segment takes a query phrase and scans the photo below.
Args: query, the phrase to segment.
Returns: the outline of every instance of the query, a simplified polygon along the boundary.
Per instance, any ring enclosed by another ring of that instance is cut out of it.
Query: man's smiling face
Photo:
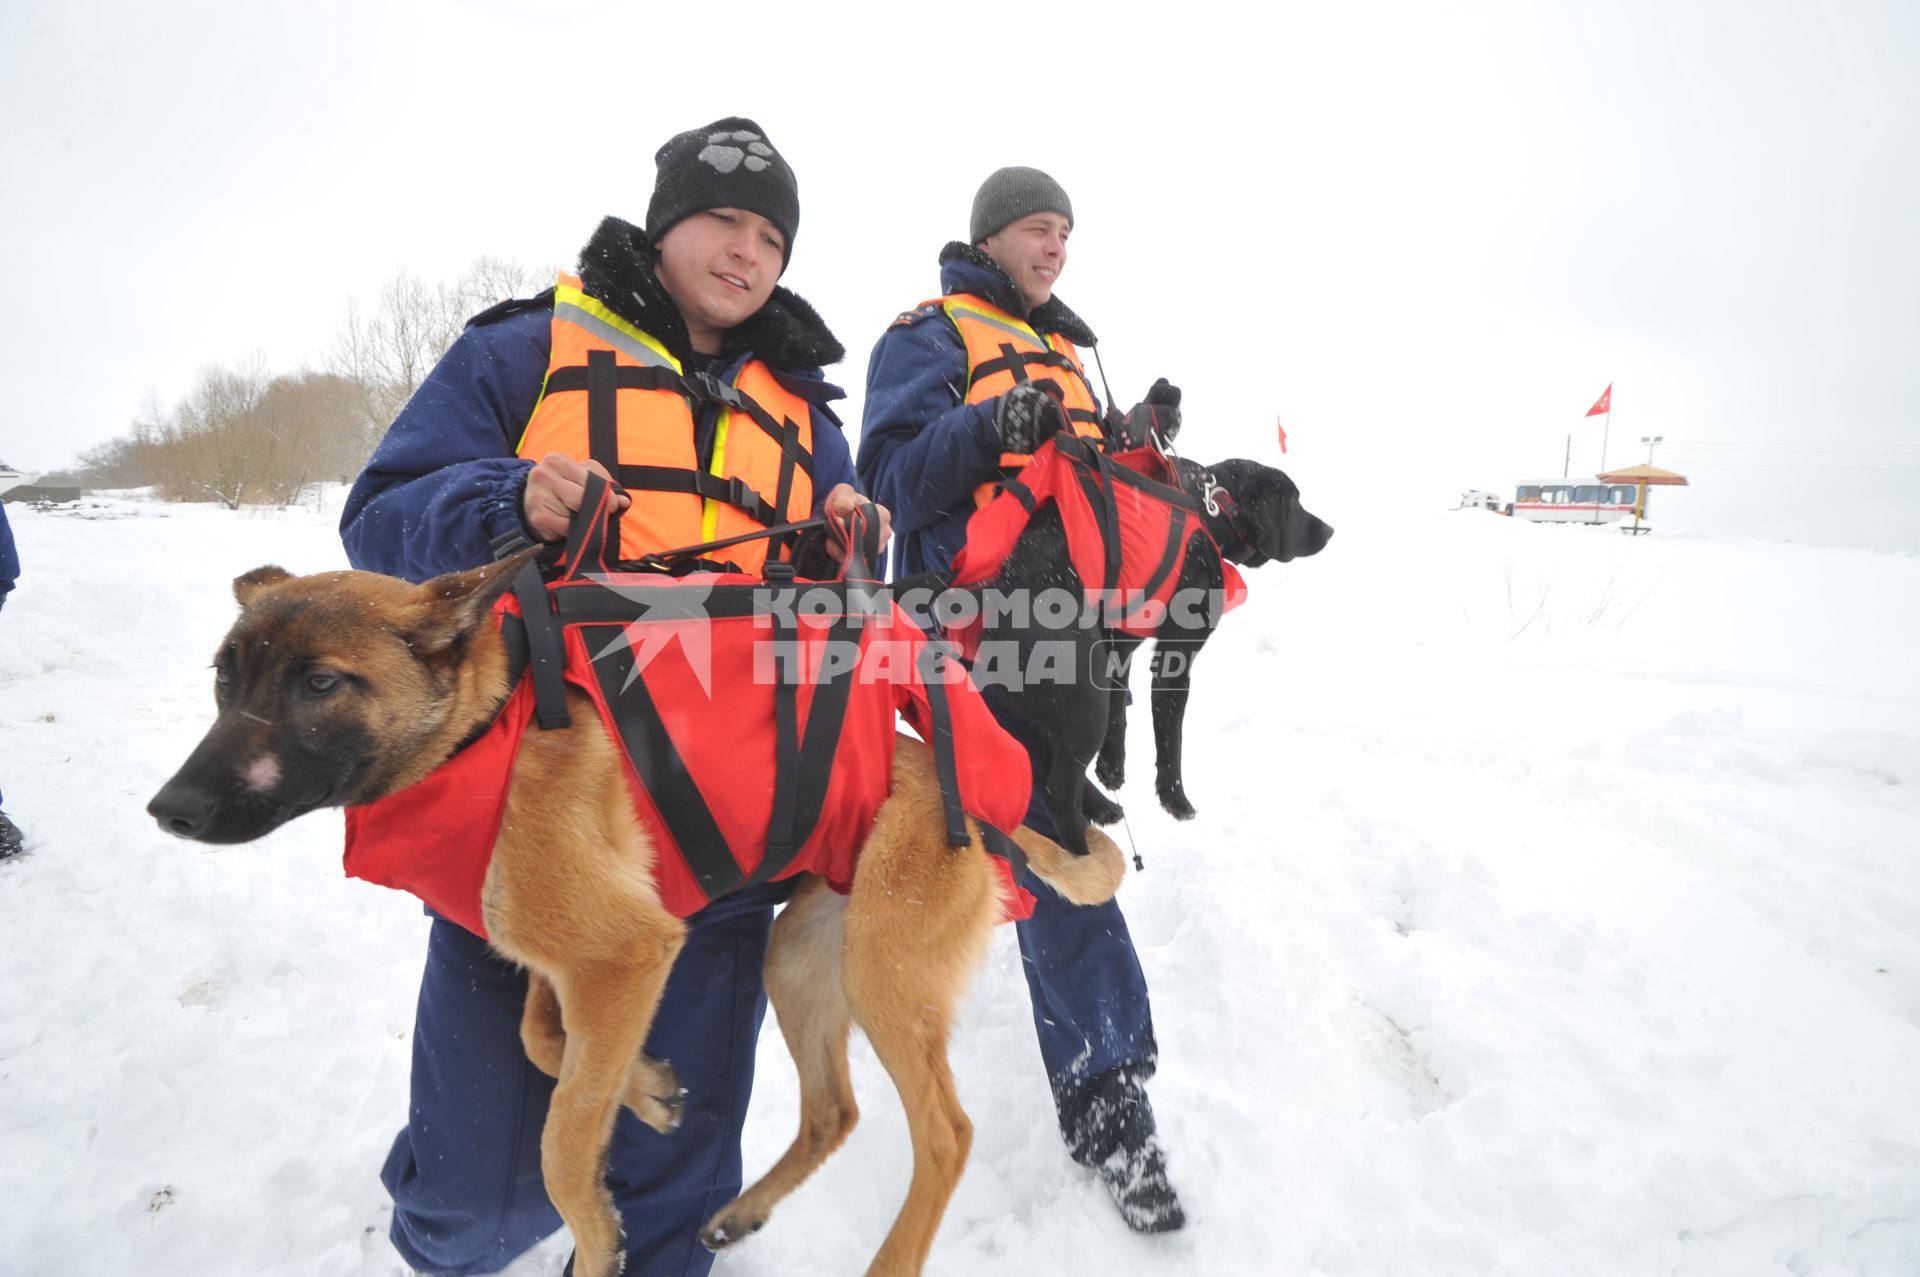
[[[1019,219],[985,240],[981,246],[1007,273],[1031,310],[1048,300],[1059,275],[1065,268],[1071,224],[1066,216],[1054,212],[1040,212]]]
[[[672,226],[660,240],[657,275],[682,314],[695,350],[708,354],[719,353],[723,334],[759,311],[770,296],[784,268],[784,241],[780,231],[762,215],[738,209],[716,208],[692,214]]]

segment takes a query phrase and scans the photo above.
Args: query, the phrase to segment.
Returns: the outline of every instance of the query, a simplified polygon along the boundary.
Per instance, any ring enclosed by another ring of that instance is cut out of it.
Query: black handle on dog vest
[[[832,529],[845,537],[846,548],[838,580],[872,582],[879,580],[872,566],[877,560],[880,550],[881,521],[873,503],[862,500],[848,517],[844,530],[837,521],[828,520]]]
[[[563,630],[541,566],[542,555],[524,565],[512,586],[526,630],[529,674],[533,681],[537,724],[544,730],[562,729],[572,725],[565,698],[565,650]],[[602,476],[589,472],[581,507],[574,512],[561,560],[560,581],[574,578],[590,560],[604,572],[607,537],[613,526],[610,511],[614,489]]]
[[[527,672],[533,681],[537,722],[542,730],[551,730],[570,727],[570,716],[566,706],[563,674],[565,655],[562,626],[553,609],[552,599],[536,558],[525,563],[516,576],[512,589],[520,608],[527,643]]]
[[[581,504],[573,513],[566,540],[559,580],[573,580],[591,567],[604,574],[611,570],[606,554],[610,538],[617,537],[617,517],[612,510],[614,493],[621,491],[599,474],[590,471],[586,479]]]

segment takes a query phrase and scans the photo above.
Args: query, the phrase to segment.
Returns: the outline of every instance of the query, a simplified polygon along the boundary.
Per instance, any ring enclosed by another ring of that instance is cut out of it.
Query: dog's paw
[[[653,1127],[664,1136],[675,1133],[681,1125],[684,1118],[687,1092],[685,1087],[678,1087],[670,1095],[658,1098],[657,1102],[661,1111],[661,1121]]]
[[[1164,784],[1158,787],[1158,796],[1163,809],[1175,818],[1183,821],[1192,819],[1198,814],[1187,798],[1181,785],[1176,782],[1171,784]]]
[[[703,1226],[699,1235],[701,1243],[710,1251],[717,1253],[759,1231],[766,1223],[766,1218],[736,1218],[734,1208],[730,1206],[721,1211]]]
[[[1123,807],[1089,784],[1083,788],[1082,805],[1083,815],[1090,824],[1102,826],[1110,825],[1120,820],[1124,814]]]
[[[638,1118],[660,1134],[667,1135],[676,1132],[684,1118],[686,1089],[678,1085],[676,1075],[669,1063],[643,1055],[634,1065],[625,1102]]]
[[[1124,751],[1110,751],[1103,749],[1096,762],[1095,776],[1100,785],[1108,790],[1116,790],[1124,786]]]
[[[563,1277],[618,1277],[626,1269],[627,1253],[625,1229],[621,1227],[617,1232],[615,1242],[597,1264],[590,1256],[583,1260],[581,1251],[577,1241],[575,1251],[570,1255],[562,1272]]]

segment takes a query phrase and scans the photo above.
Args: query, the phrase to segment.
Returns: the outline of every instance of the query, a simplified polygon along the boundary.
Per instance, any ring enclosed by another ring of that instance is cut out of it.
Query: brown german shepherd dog
[[[365,804],[421,779],[497,713],[509,692],[507,651],[490,611],[528,556],[418,584],[358,571],[296,577],[275,566],[256,569],[233,582],[242,612],[215,656],[217,722],[148,810],[169,833],[213,843],[247,842],[317,807]],[[772,1170],[702,1227],[702,1240],[716,1249],[746,1236],[843,1141],[858,1117],[846,1059],[850,1024],[859,1024],[897,1087],[911,1130],[915,1164],[904,1205],[868,1273],[919,1274],[969,1150],[972,1127],[957,1098],[945,1048],[954,1012],[1000,912],[999,890],[976,824],[969,847],[949,848],[931,751],[904,735],[896,743],[891,791],[867,837],[850,896],[841,898],[816,877],[804,881],[775,923],[766,964],[767,992],[801,1077],[801,1130]],[[602,1182],[604,1156],[621,1102],[663,1134],[678,1125],[680,1089],[669,1064],[642,1053],[665,980],[683,941],[684,924],[660,905],[652,875],[653,847],[629,800],[620,756],[587,698],[568,688],[573,728],[527,733],[510,785],[506,817],[485,878],[481,909],[494,948],[531,972],[521,1034],[531,1061],[558,1080],[541,1139],[546,1191],[575,1238],[578,1277],[609,1277],[623,1266],[620,1219]],[[1023,827],[1013,834],[1037,873],[1076,904],[1111,899],[1125,869],[1119,849],[1101,835],[1084,858]]]

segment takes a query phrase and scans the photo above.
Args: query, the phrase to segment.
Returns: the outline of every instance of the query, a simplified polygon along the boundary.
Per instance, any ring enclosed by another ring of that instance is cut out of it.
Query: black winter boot
[[[0,859],[11,857],[22,850],[24,846],[24,836],[20,830],[4,812],[0,812]]]
[[[1122,1067],[1090,1079],[1065,1080],[1054,1085],[1063,1134],[1073,1160],[1096,1171],[1130,1228],[1143,1233],[1169,1232],[1182,1228],[1186,1220],[1179,1199],[1168,1178],[1164,1151],[1158,1142],[1152,1109],[1143,1084],[1152,1067]]]
[[[1156,1136],[1150,1134],[1139,1147],[1117,1149],[1098,1169],[1098,1174],[1112,1196],[1125,1222],[1135,1231],[1150,1234],[1177,1231],[1185,1225],[1185,1215],[1177,1195],[1167,1176],[1166,1160]]]

